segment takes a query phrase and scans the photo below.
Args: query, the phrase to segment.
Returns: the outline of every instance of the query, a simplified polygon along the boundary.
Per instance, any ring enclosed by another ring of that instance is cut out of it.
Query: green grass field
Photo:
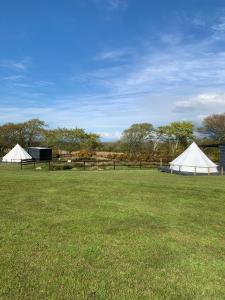
[[[82,171],[37,171],[26,169],[0,167],[0,299],[109,299],[123,300],[130,299],[225,299],[225,177],[216,176],[194,177],[185,177],[160,173],[155,170]]]

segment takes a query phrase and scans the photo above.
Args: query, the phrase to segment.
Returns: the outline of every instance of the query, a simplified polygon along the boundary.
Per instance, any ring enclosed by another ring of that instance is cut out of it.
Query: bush
[[[61,164],[57,165],[51,165],[50,169],[54,171],[61,170],[69,170],[73,169],[73,166],[72,165],[64,164],[59,165]]]
[[[94,152],[92,152],[85,150],[79,150],[81,151],[77,151],[71,152],[72,156],[73,156],[73,160],[91,160],[94,154]]]

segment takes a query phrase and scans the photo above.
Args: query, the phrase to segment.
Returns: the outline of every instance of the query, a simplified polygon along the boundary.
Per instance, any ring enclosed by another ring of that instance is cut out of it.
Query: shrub
[[[79,160],[91,160],[92,157],[94,153],[86,150],[79,150],[81,151],[71,152],[71,154],[74,158],[73,161],[74,159]]]
[[[56,165],[51,165],[51,168],[50,169],[54,171],[61,170],[69,170],[73,169],[73,166],[72,165],[64,164],[59,165],[61,164],[58,165],[54,164]]]

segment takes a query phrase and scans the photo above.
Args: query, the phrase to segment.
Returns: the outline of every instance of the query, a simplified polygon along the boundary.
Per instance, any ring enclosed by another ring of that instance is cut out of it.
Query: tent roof
[[[19,162],[24,159],[32,159],[32,158],[18,143],[14,148],[9,151],[2,159],[3,162]]]
[[[208,168],[217,167],[217,165],[210,160],[197,145],[194,141],[185,151],[174,160],[171,162],[170,163],[171,165],[176,166],[184,166],[197,167]]]

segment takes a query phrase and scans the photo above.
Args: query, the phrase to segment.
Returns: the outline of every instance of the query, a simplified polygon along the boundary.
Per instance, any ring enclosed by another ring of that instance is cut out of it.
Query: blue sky
[[[191,120],[198,124],[209,113],[225,112],[225,0],[156,0],[47,0],[0,1],[0,123],[11,122],[18,122],[37,117],[46,121],[52,128],[60,126],[81,127],[89,131],[100,133],[104,139],[115,139],[119,137],[122,130],[137,122],[149,122],[157,126],[176,120]]]

